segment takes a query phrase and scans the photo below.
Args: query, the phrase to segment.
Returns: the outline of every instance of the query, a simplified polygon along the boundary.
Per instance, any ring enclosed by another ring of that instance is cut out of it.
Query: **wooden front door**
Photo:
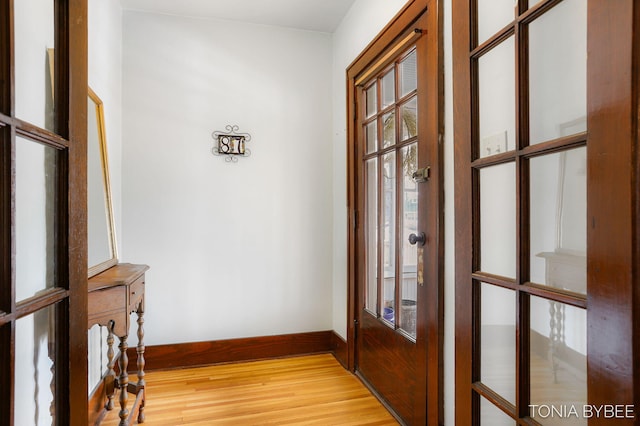
[[[637,74],[638,6],[632,1],[537,0],[506,2],[457,0],[453,2],[456,188],[456,425],[594,424],[633,424],[638,408],[636,337],[637,321],[632,309],[638,298],[638,239]]]
[[[441,315],[442,203],[441,158],[438,140],[439,118],[437,26],[437,11],[435,7],[420,15],[390,44],[373,56],[370,64],[354,75],[353,86],[354,112],[353,135],[354,204],[356,219],[354,234],[355,241],[354,348],[353,366],[357,374],[381,396],[400,419],[407,424],[425,424],[428,416],[436,421],[440,415],[442,374],[437,363],[441,353]],[[427,362],[432,355],[434,363]]]

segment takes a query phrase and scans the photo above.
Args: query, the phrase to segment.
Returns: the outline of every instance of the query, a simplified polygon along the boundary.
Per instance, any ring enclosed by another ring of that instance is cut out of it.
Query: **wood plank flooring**
[[[330,353],[309,356],[222,365],[180,370],[148,372],[146,376],[147,389],[146,424],[151,426],[162,425],[172,426],[181,425],[398,425],[390,414],[356,377],[345,370]],[[117,425],[119,404],[116,396],[116,407],[101,424],[109,426]],[[130,397],[130,405],[134,397]]]

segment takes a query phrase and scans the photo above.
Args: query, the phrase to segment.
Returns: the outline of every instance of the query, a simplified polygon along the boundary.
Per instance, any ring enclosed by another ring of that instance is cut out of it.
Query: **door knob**
[[[424,232],[421,232],[421,233],[417,235],[413,233],[409,235],[408,239],[410,244],[414,245],[419,242],[421,244],[419,245],[424,245],[426,241],[426,236]]]

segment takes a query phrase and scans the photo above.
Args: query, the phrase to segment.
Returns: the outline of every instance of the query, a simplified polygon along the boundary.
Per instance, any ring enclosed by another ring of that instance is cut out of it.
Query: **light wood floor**
[[[348,372],[329,354],[318,355],[168,371],[148,372],[146,376],[147,389],[146,424],[151,426],[162,425],[324,425],[398,425],[390,414],[356,377]],[[116,396],[116,407],[101,424],[109,426],[118,424],[118,401]]]

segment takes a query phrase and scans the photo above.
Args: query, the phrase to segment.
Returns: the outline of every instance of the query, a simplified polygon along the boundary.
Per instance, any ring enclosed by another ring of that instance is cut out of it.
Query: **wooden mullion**
[[[472,390],[486,399],[509,416],[516,419],[516,408],[514,405],[499,394],[487,386],[480,382],[474,382],[472,385]]]
[[[12,72],[14,57],[13,24],[13,0],[0,0],[0,44],[2,50],[0,52],[0,112],[10,116],[14,115],[13,106],[13,101],[14,81]]]
[[[13,128],[8,127],[0,128],[0,225],[4,231],[0,235],[0,311],[11,313],[14,308],[15,280],[14,263],[15,251],[14,234],[15,212],[13,190],[15,183],[14,163],[13,159],[15,155],[14,136]]]
[[[516,21],[520,24],[527,24],[533,21],[539,17],[550,9],[558,4],[564,0],[542,0],[536,4],[529,9],[527,7],[524,1],[521,1],[519,15]]]
[[[484,282],[490,284],[504,288],[512,290],[517,290],[519,286],[515,279],[501,276],[493,274],[480,271],[477,271],[471,274],[471,279]]]
[[[520,286],[520,291],[532,295],[544,298],[553,301],[573,306],[579,308],[586,309],[588,300],[587,295],[581,295],[559,288],[529,283],[526,283]]]
[[[383,311],[384,274],[384,183],[384,178],[383,155],[379,155],[377,162],[377,217],[375,218],[377,225],[377,279],[376,316],[378,318],[382,317]],[[382,135],[378,132],[378,144],[380,144]],[[381,119],[379,122],[379,129]]]
[[[14,400],[15,378],[15,321],[10,321],[0,327],[0,385],[0,423],[10,425],[14,425]]]
[[[70,143],[64,138],[56,134],[18,119],[14,120],[17,135],[57,149],[67,149]]]
[[[49,289],[38,295],[22,301],[16,304],[15,313],[15,318],[17,319],[32,314],[37,311],[46,308],[46,307],[57,303],[68,297],[68,291],[62,288],[52,288],[54,289]]]
[[[482,56],[490,51],[499,45],[504,41],[510,37],[514,35],[514,26],[515,20],[507,25],[502,29],[494,35],[480,45],[471,50],[469,54],[472,59],[478,59]]]
[[[516,333],[515,337],[516,343],[516,418],[520,419],[529,415],[530,391],[530,302],[529,295],[521,291],[520,287],[525,282],[529,281],[530,269],[530,172],[529,161],[518,154],[529,145],[529,71],[528,27],[520,22],[520,18],[528,6],[527,2],[518,2],[515,8],[516,21],[514,25],[515,45],[515,108],[516,148],[517,152],[515,160],[516,166],[516,256],[517,260],[516,271]]]
[[[503,153],[481,158],[479,158],[472,162],[471,166],[477,169],[494,166],[507,163],[513,162],[517,156],[517,151],[509,151]],[[474,138],[475,142],[480,138]],[[473,145],[479,145],[478,143]]]
[[[587,132],[582,132],[577,134],[559,138],[536,144],[524,147],[518,154],[522,156],[530,158],[535,156],[549,154],[579,147],[586,146],[588,136]]]

